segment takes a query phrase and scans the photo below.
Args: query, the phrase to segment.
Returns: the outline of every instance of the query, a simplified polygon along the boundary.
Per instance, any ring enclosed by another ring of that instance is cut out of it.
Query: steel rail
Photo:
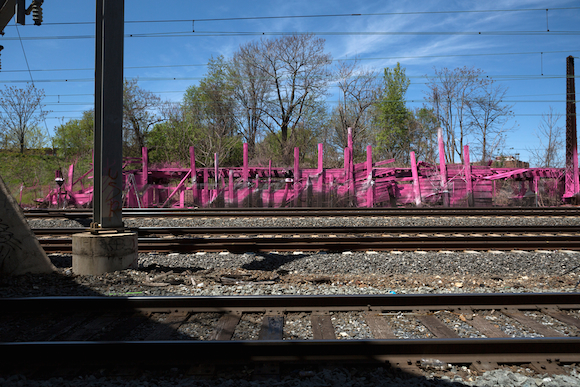
[[[337,208],[295,207],[293,208],[217,208],[211,209],[203,208],[181,209],[132,209],[127,208],[123,210],[123,217],[233,217],[339,217],[348,216],[371,217],[380,217],[399,216],[403,217],[424,216],[559,216],[580,216],[580,207],[493,207],[471,208],[442,207],[420,208]],[[26,218],[92,218],[92,212],[85,209],[68,209],[64,210],[50,209],[29,209],[24,211]]]
[[[365,295],[320,295],[210,296],[107,297],[101,296],[28,297],[20,298],[0,298],[0,309],[5,313],[23,312],[96,311],[143,310],[161,312],[168,312],[176,310],[194,312],[230,312],[242,309],[249,312],[265,312],[273,308],[286,311],[309,311],[324,310],[328,311],[357,310],[379,311],[388,310],[430,310],[467,308],[472,309],[536,309],[541,308],[580,309],[580,293],[483,293],[463,294],[387,294]]]
[[[552,359],[558,363],[576,363],[580,361],[580,338],[530,338],[524,339],[428,339],[406,340],[321,340],[303,341],[283,340],[261,341],[162,341],[86,342],[21,342],[0,343],[0,348],[5,358],[1,367],[36,364],[53,367],[60,366],[74,367],[85,366],[98,367],[115,365],[115,367],[139,364],[143,366],[214,364],[244,364],[256,362],[355,362],[388,362],[392,364],[413,364],[423,358],[434,358],[446,363],[473,363],[477,361],[492,361],[498,363],[527,363]]]
[[[294,251],[324,251],[333,252],[356,251],[383,251],[404,250],[408,251],[425,250],[528,250],[544,249],[549,250],[580,250],[580,235],[513,235],[501,237],[485,235],[479,236],[467,235],[413,236],[394,236],[376,237],[372,236],[352,237],[345,236],[309,238],[300,237],[295,237],[233,237],[229,236],[209,238],[138,238],[139,252],[173,252],[190,253],[203,251],[210,252],[219,252],[228,251],[234,253],[257,252]],[[38,239],[45,252],[57,252],[68,253],[72,252],[72,239]]]
[[[352,227],[346,226],[300,227],[143,227],[131,229],[133,231],[138,232],[139,236],[162,235],[262,235],[299,234],[315,234],[319,235],[330,234],[393,234],[397,233],[408,234],[413,233],[425,234],[444,233],[451,234],[455,233],[464,234],[495,233],[493,234],[508,233],[580,233],[580,225],[527,225],[525,226],[356,226]],[[68,235],[89,231],[85,228],[34,228],[33,232],[37,235]]]
[[[115,365],[190,365],[198,363],[224,363],[229,364],[271,361],[288,362],[351,361],[386,362],[393,364],[412,364],[425,356],[451,363],[472,363],[478,361],[505,363],[543,361],[550,359],[555,363],[580,362],[580,337],[544,338],[421,339],[319,340],[197,341],[112,341],[0,342],[0,349],[4,356],[2,367],[39,363],[51,367],[65,365],[69,367]],[[556,309],[580,309],[580,293],[561,294],[482,294],[335,296],[262,296],[118,298],[114,297],[77,297],[0,299],[0,308],[6,313],[30,312],[39,314],[48,311],[102,312],[124,310],[186,311],[191,312],[218,311],[223,313],[239,310],[269,312],[274,308],[285,311],[330,311],[353,310],[383,311],[420,310],[481,310],[493,308],[498,310],[516,308],[520,310]]]

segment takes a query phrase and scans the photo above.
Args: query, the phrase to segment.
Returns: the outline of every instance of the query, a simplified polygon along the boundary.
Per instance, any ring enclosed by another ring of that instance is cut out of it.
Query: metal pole
[[[124,0],[96,0],[96,39],[95,62],[95,120],[94,143],[94,170],[93,229],[120,229],[124,227],[122,219],[122,131],[123,109],[123,45],[124,23]]]
[[[566,92],[567,96],[566,101],[566,163],[565,186],[564,198],[571,198],[579,192],[578,160],[577,141],[576,114],[575,95],[574,60],[573,56],[568,56],[566,63]]]

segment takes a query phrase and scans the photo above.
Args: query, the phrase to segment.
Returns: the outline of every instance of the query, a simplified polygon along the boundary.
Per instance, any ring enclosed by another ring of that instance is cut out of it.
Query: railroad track
[[[0,348],[4,358],[0,368],[40,365],[47,367],[99,367],[113,364],[117,367],[139,364],[143,366],[177,365],[230,364],[264,362],[301,363],[330,361],[385,362],[409,372],[418,372],[427,365],[423,359],[435,359],[435,366],[449,363],[467,365],[480,372],[505,364],[527,364],[542,373],[560,373],[563,365],[580,362],[580,293],[557,294],[477,294],[334,296],[233,296],[211,297],[57,297],[0,299]],[[333,321],[340,318],[367,332],[364,339],[346,339],[342,331],[349,327],[335,327]],[[295,337],[288,321],[297,320],[310,327],[304,337]],[[518,326],[516,334],[509,330]]]
[[[234,253],[284,251],[324,251],[333,252],[356,251],[423,250],[534,250],[540,249],[557,250],[580,250],[580,234],[577,226],[481,226],[459,227],[454,226],[438,227],[422,226],[390,227],[377,226],[373,227],[303,227],[201,228],[163,228],[157,227],[136,229],[139,236],[139,251],[178,252],[190,253],[201,251],[214,252],[229,251]],[[87,230],[77,229],[33,229],[46,252],[59,252],[68,253],[72,251],[72,239],[63,237]]]
[[[435,208],[305,208],[295,207],[293,208],[240,208],[236,209],[222,208],[209,209],[205,208],[183,209],[156,209],[152,208],[144,209],[127,208],[123,210],[123,216],[128,218],[135,217],[342,217],[347,216],[370,217],[385,217],[444,216],[580,216],[580,207],[540,207],[536,208],[524,207],[457,208],[445,208],[441,207]],[[24,211],[26,218],[93,218],[92,210],[82,209],[67,209],[63,210],[51,209],[30,209]]]

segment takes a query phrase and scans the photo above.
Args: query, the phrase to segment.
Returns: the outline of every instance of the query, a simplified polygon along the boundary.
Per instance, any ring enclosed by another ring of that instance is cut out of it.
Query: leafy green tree
[[[84,155],[90,153],[93,148],[94,118],[94,110],[89,110],[84,112],[83,113],[82,118],[69,120],[68,122],[57,127],[53,139],[53,143],[56,148],[58,148],[58,153],[66,157]]]
[[[410,84],[410,81],[405,74],[405,69],[401,67],[398,62],[394,69],[388,68],[384,68],[383,87],[382,92],[376,105],[377,111],[377,122],[379,129],[376,139],[377,145],[377,153],[384,157],[389,157],[406,158],[409,152],[410,141],[408,128],[409,122],[412,117],[410,110],[406,107],[405,96],[407,90]]]

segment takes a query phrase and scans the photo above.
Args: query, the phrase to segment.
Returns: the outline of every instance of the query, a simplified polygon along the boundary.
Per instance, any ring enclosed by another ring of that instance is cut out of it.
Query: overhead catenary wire
[[[302,35],[331,36],[442,36],[464,35],[481,36],[529,36],[553,35],[573,36],[580,35],[580,31],[470,31],[414,31],[410,32],[396,31],[313,31],[299,32],[273,31],[255,31],[249,32],[223,31],[201,32],[178,31],[174,32],[142,33],[125,34],[123,38],[164,38],[193,37],[197,38],[204,37],[260,36],[279,36]],[[95,35],[64,35],[60,36],[46,36],[24,37],[23,40],[63,40],[86,39],[95,39]],[[17,38],[7,37],[2,37],[3,41],[17,40]]]
[[[575,52],[580,52],[580,49],[573,49],[569,50],[552,51],[534,52],[515,52],[493,53],[456,54],[434,55],[412,56],[397,56],[383,57],[361,58],[337,58],[332,60],[332,62],[350,61],[355,60],[359,61],[405,59],[443,58],[462,57],[475,57],[498,56],[525,55],[550,54],[557,54]],[[137,66],[125,66],[124,70],[139,69],[173,68],[200,67],[207,67],[209,64],[175,64],[171,65],[159,65]],[[51,69],[36,69],[28,70],[24,69],[12,70],[2,70],[3,73],[15,73],[31,71],[34,72],[57,72],[61,71],[65,72],[76,71],[94,71],[94,67],[88,68],[73,68]]]
[[[20,40],[21,47],[30,78],[31,83],[33,87],[36,87],[34,81],[27,57],[23,42]],[[46,116],[43,111],[41,103],[38,108],[43,116],[43,120],[45,128],[48,138],[50,138],[50,133],[46,120]],[[20,38],[20,34],[19,29],[15,21],[16,30],[18,34]]]
[[[544,8],[522,8],[520,9],[508,9],[466,10],[450,10],[428,11],[383,12],[371,13],[354,13],[332,14],[298,15],[258,16],[237,17],[217,18],[168,19],[164,20],[127,20],[124,24],[161,23],[191,23],[192,21],[199,22],[236,21],[272,20],[287,19],[314,18],[335,18],[373,16],[390,16],[413,15],[430,15],[453,14],[484,13],[503,13],[526,12],[535,12],[539,11],[548,13],[548,9]],[[79,21],[77,22],[45,22],[44,25],[92,25],[95,21]],[[556,11],[578,10],[580,7],[553,7],[549,10]]]

